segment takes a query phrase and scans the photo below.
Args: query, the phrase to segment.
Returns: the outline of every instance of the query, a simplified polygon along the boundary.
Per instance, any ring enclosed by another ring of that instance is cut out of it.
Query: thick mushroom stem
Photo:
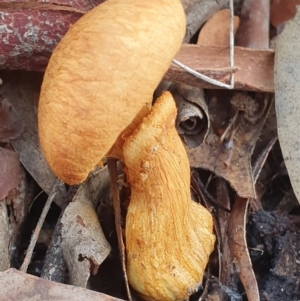
[[[131,198],[126,219],[126,241],[128,277],[131,285],[137,291],[147,300],[184,300],[200,285],[210,254],[214,247],[214,241],[212,217],[205,208],[191,200],[190,191],[190,171],[188,159],[185,149],[175,129],[176,107],[170,92],[165,92],[159,99],[150,113],[127,140],[124,145],[123,152],[128,180],[131,187]]]

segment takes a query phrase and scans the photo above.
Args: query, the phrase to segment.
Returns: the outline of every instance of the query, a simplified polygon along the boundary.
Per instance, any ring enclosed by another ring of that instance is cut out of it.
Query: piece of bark
[[[86,200],[81,199],[74,202],[71,202],[65,211],[62,220],[62,243],[63,253],[69,269],[69,283],[76,286],[86,287],[90,274],[96,274],[100,265],[108,255],[110,252],[110,248],[104,236],[92,204]]]
[[[0,273],[0,301],[8,301],[6,300],[15,301],[20,300],[40,301],[41,297],[45,301],[67,301],[71,300],[76,301],[122,301],[121,299],[115,298],[107,295],[82,288],[61,284],[43,279],[27,274],[18,271],[14,269],[12,269]]]
[[[229,47],[230,45],[229,40],[230,42],[230,9],[225,9],[217,12],[208,20],[202,28],[198,36],[197,45],[202,46],[210,46]],[[233,33],[235,34],[237,29],[239,25],[239,17],[234,16],[234,26]]]
[[[93,204],[102,193],[101,188],[105,182],[108,175],[106,169],[93,172],[86,181],[81,185],[73,199],[66,209],[61,220],[62,226],[62,250],[69,269],[69,282],[74,285],[84,287],[86,286],[91,273],[94,275],[97,273],[99,266],[109,254],[111,249],[104,235],[94,208]]]
[[[270,0],[244,0],[241,13],[240,20],[240,24],[236,34],[236,45],[249,48],[256,49],[268,49],[269,47],[270,6]]]
[[[86,12],[103,1],[104,0],[75,0],[70,2],[69,0],[46,0],[48,1],[41,0],[37,0],[33,1],[29,0],[20,0],[17,2],[10,0],[2,0],[0,4],[0,8],[9,8],[11,9],[16,8],[20,8],[24,7],[28,9],[32,9],[45,10],[44,7],[47,8],[48,6],[50,10],[66,10],[75,12],[78,11]]]
[[[277,38],[276,43],[275,70],[275,104],[277,119],[279,140],[284,159],[294,192],[299,202],[300,202],[300,175],[299,171],[300,165],[299,156],[300,158],[299,133],[300,122],[299,118],[300,112],[300,105],[299,101],[300,89],[299,83],[300,79],[300,45],[299,41],[300,21],[300,13],[299,6],[295,18],[287,22],[286,23],[283,30]]]
[[[74,24],[84,13],[103,1],[99,0],[94,0],[90,1],[86,0],[66,1],[68,0],[56,0],[46,3],[40,0],[35,2],[31,2],[25,1],[17,3],[6,0],[0,3],[1,20],[3,25],[1,27],[0,52],[0,69],[36,71],[41,71],[45,70],[52,52],[58,43],[67,31],[70,25]]]
[[[248,200],[243,198],[238,197],[235,201],[229,220],[228,229],[229,245],[231,253],[233,260],[237,267],[237,271],[242,282],[248,299],[250,301],[258,301],[260,300],[257,282],[252,266],[250,256],[247,245],[246,234],[246,227],[248,207]]]
[[[205,100],[204,96],[204,92],[202,88],[194,87],[188,85],[168,82],[165,82],[160,85],[158,93],[160,93],[167,90],[171,92],[176,104],[177,110],[177,114],[175,124],[177,131],[181,138],[184,142],[189,148],[193,148],[199,146],[204,140],[207,135],[210,126],[210,122],[208,116],[208,109]]]
[[[8,100],[16,111],[21,120],[24,125],[25,129],[21,137],[11,141],[15,151],[19,154],[21,163],[45,192],[49,194],[56,179],[45,160],[40,148],[39,143],[37,129],[37,107],[40,87],[43,75],[39,73],[33,73],[14,71],[3,71],[1,76],[3,83],[0,87],[0,94]]]
[[[235,82],[234,89],[241,90],[268,92],[274,92],[274,51],[268,50],[256,50],[239,47],[234,47],[235,55],[235,68],[229,68],[229,48],[219,47],[203,47],[195,45],[190,45],[184,44],[176,56],[177,60],[196,71],[215,79],[220,80],[228,84],[229,82],[229,74],[235,71]],[[211,89],[215,89],[215,86],[199,79],[173,64],[172,63],[164,78],[169,81],[188,84],[189,85]]]
[[[189,42],[190,40],[194,35],[207,20],[217,11],[228,3],[228,0],[201,0],[195,2],[194,5],[190,6],[186,11],[187,27],[186,34],[184,40],[185,43]]]

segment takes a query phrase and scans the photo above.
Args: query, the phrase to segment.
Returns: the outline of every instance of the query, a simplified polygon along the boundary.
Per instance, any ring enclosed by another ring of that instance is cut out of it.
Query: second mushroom
[[[196,290],[201,283],[204,272],[209,256],[213,250],[215,239],[211,214],[205,208],[191,200],[190,189],[190,169],[187,154],[175,127],[176,109],[175,103],[170,93],[166,91],[158,100],[148,115],[125,142],[123,152],[127,178],[131,188],[131,198],[126,219],[126,236],[127,268],[129,281],[133,288],[146,300],[158,300],[162,301],[185,300]]]

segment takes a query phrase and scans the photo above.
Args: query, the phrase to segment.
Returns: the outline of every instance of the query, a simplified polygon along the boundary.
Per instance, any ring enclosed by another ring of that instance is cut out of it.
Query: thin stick
[[[229,1],[230,11],[230,66],[233,67],[234,65],[234,7],[233,0],[231,0]],[[230,80],[230,88],[228,89],[233,89],[234,87],[234,73],[231,73]]]
[[[187,72],[202,80],[214,85],[229,89],[233,89],[234,87],[234,73],[230,73],[230,84],[226,84],[217,80],[211,78],[194,70],[175,59],[173,59],[173,63]],[[230,48],[229,59],[230,67],[233,68],[234,66],[234,15],[233,10],[234,12],[233,0],[230,0],[230,32],[229,36],[230,42]]]
[[[118,182],[117,161],[116,159],[109,158],[107,161],[107,165],[110,177],[111,190],[112,194],[113,204],[115,215],[115,224],[117,235],[120,254],[121,258],[121,262],[124,275],[125,285],[129,301],[132,301],[132,298],[128,282],[128,280],[126,268],[126,264],[125,247],[122,234],[121,219],[121,212],[119,194]]]
[[[58,192],[59,189],[58,189],[60,185],[64,185],[63,184],[60,180],[56,180],[56,181],[53,186],[47,200],[40,217],[31,239],[30,243],[26,252],[26,256],[25,257],[22,265],[20,269],[20,271],[25,272],[25,274],[31,261],[32,255],[42,227],[53,200]]]

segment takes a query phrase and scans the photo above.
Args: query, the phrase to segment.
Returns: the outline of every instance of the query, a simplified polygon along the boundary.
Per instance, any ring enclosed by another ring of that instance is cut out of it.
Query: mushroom
[[[155,105],[153,109],[134,130],[132,135],[123,135],[124,143],[117,140],[118,147],[112,147],[120,134],[127,128],[135,124],[138,119],[134,119],[139,112],[144,112],[143,105],[151,102],[153,93],[180,47],[185,31],[185,16],[180,0],[109,0],[90,11],[71,27],[56,48],[51,57],[45,74],[40,96],[38,115],[38,127],[41,146],[46,159],[54,173],[64,182],[70,184],[77,184],[85,180],[88,174],[99,161],[109,153],[124,157],[128,179],[132,193],[126,221],[126,238],[128,273],[130,284],[147,300],[184,300],[201,284],[205,267],[213,247],[215,238],[212,232],[212,219],[209,212],[190,198],[190,173],[187,155],[174,126],[176,108],[170,93],[165,93]],[[124,147],[121,155],[119,147]]]
[[[151,103],[153,93],[180,47],[185,31],[185,16],[180,0],[153,0],[149,1],[133,0],[108,0],[91,10],[72,26],[57,46],[52,55],[45,73],[40,96],[38,114],[38,127],[41,146],[46,159],[50,167],[59,179],[69,184],[77,184],[85,180],[88,174],[93,168],[106,154],[112,146],[121,131],[129,125],[145,103]]]
[[[175,128],[176,108],[174,100],[169,92],[165,92],[158,100],[149,114],[125,142],[123,148],[124,161],[126,168],[127,179],[131,189],[131,197],[126,218],[125,234],[126,238],[127,264],[128,279],[133,288],[146,300],[166,301],[185,300],[196,290],[201,283],[205,268],[214,246],[213,223],[211,215],[203,206],[191,200],[190,189],[190,169],[187,154]]]

